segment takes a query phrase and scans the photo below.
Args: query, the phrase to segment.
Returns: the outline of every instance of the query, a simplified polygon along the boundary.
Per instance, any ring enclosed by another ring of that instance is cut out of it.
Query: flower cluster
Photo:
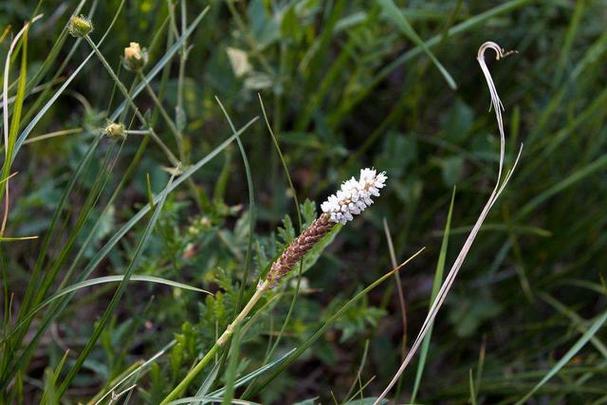
[[[374,169],[365,168],[360,171],[360,177],[357,181],[354,177],[342,183],[340,190],[337,193],[330,196],[321,206],[322,211],[326,214],[330,215],[330,220],[335,223],[339,223],[344,224],[353,219],[353,215],[358,215],[373,203],[372,197],[377,197],[384,186],[387,177],[384,171],[379,173]]]

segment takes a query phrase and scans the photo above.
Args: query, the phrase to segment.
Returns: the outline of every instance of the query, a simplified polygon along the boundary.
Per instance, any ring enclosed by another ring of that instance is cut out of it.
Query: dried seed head
[[[144,67],[148,60],[148,54],[145,48],[141,48],[139,43],[135,42],[130,42],[130,45],[124,49],[124,60],[125,66],[128,70],[133,71],[138,71]]]
[[[126,132],[124,124],[120,123],[116,123],[112,122],[105,127],[104,132],[107,137],[114,140],[122,140],[126,139]]]
[[[68,30],[69,34],[73,36],[78,38],[83,37],[89,34],[93,30],[93,26],[91,21],[85,17],[81,15],[82,16],[72,16],[68,24]]]
[[[354,215],[358,215],[373,203],[372,197],[376,197],[380,195],[380,191],[385,185],[387,177],[384,171],[379,173],[374,169],[361,169],[358,181],[353,177],[342,184],[340,189],[337,193],[330,196],[321,206],[322,211],[330,216],[331,222],[344,224],[353,219]]]

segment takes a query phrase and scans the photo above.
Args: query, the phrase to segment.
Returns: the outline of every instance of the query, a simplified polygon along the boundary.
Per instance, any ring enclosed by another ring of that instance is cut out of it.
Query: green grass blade
[[[6,58],[2,80],[3,87],[2,96],[3,125],[4,139],[4,149],[5,155],[0,178],[8,179],[13,161],[13,153],[16,141],[16,134],[20,125],[27,81],[27,54],[28,36],[30,25],[42,16],[37,16],[25,25],[17,34],[11,43]],[[21,61],[19,75],[17,81],[17,90],[13,104],[12,116],[9,125],[9,111],[8,107],[9,93],[10,68],[13,54],[17,45],[21,45]],[[9,184],[8,182],[0,188],[0,201],[2,201],[5,194],[7,194],[4,206],[4,211],[1,222],[0,229],[0,236],[3,236],[8,216],[9,202]]]
[[[426,43],[420,38],[398,7],[394,3],[392,0],[378,0],[378,2],[382,8],[387,18],[393,22],[401,31],[406,36],[420,48],[430,58],[432,62],[439,71],[446,81],[451,89],[457,89],[457,85],[455,81],[448,71],[444,67],[430,50]]]
[[[368,286],[359,292],[336,311],[294,352],[261,384],[253,389],[249,396],[253,396],[266,386],[281,373],[292,363],[300,357],[313,343],[317,341],[332,324],[336,321],[353,305],[367,294],[405,266],[422,252],[425,248],[422,248],[397,267],[393,269],[376,280]]]
[[[139,262],[141,257],[159,217],[169,192],[169,187],[173,181],[172,176],[160,197],[153,214],[145,230],[126,271],[111,300],[96,326],[91,337],[90,337],[67,375],[58,390],[58,396],[62,397],[80,368],[96,344],[98,339],[117,306],[125,291],[128,283]]]
[[[85,288],[109,283],[122,282],[126,276],[123,275],[114,275],[89,279],[85,281],[79,282],[64,288],[44,301],[31,311],[22,319],[20,324],[17,324],[7,337],[3,337],[2,341],[11,336],[12,333],[23,327],[23,323],[36,315],[42,309],[62,297]],[[180,289],[213,295],[209,291],[186,284],[163,278],[154,276],[142,275],[131,275],[129,282],[144,282],[169,286]]]
[[[136,366],[121,377],[108,389],[99,393],[88,402],[97,405],[102,404],[104,399],[119,388],[123,384],[133,378],[135,378],[135,382],[147,369],[150,365],[167,352],[176,344],[176,340],[172,340],[159,351],[147,360],[144,362]]]
[[[288,165],[280,147],[278,139],[271,126],[261,95],[258,92],[258,97],[266,126],[271,137],[276,151],[278,155],[290,189],[292,193],[294,201],[296,215],[298,223],[299,231],[303,231],[303,222],[300,210],[300,205],[296,190],[289,171]],[[291,301],[284,321],[282,324],[276,339],[266,357],[265,361],[267,362],[275,352],[282,337],[291,318],[299,292],[303,267],[303,262],[301,262],[298,268],[297,278],[297,283],[295,288],[295,292]]]
[[[455,189],[454,187],[452,194],[451,200],[443,235],[442,241],[433,281],[430,301],[430,305],[434,302],[440,289],[442,283],[450,234],[452,215],[453,211],[455,194]],[[420,355],[410,402],[415,403],[417,395],[419,389],[429,350],[433,325],[431,325],[428,333],[422,343],[420,350]]]
[[[240,354],[240,343],[241,325],[237,324],[234,330],[228,355],[228,365],[226,369],[224,378],[226,383],[223,396],[222,405],[230,405],[234,397],[235,382],[238,365],[238,361]]]
[[[171,401],[167,405],[190,404],[194,404],[198,405],[199,403],[210,402],[217,403],[221,402],[222,398],[207,396],[202,397],[187,397]],[[238,399],[233,399],[231,403],[238,405],[262,405],[262,404],[255,402]]]
[[[293,348],[286,353],[275,360],[266,364],[254,371],[242,377],[235,381],[234,388],[238,388],[262,375],[275,367],[287,358],[296,351],[296,348]],[[214,397],[219,397],[223,396],[224,392],[224,387],[211,393],[209,396]]]
[[[67,203],[68,198],[80,178],[84,172],[84,170],[92,159],[102,137],[98,135],[94,140],[85,154],[79,163],[77,168],[71,177],[70,182],[64,190],[55,210],[46,234],[38,251],[37,259],[32,273],[31,282],[28,284],[20,310],[20,314],[28,310],[33,300],[33,295],[39,284],[37,278],[41,270],[49,248],[52,237],[55,231],[62,213]]]
[[[251,170],[247,154],[241,139],[237,137],[236,140],[243,162],[247,184],[249,207],[248,213],[249,217],[249,232],[247,240],[247,244],[245,260],[245,267],[239,293],[234,310],[233,317],[236,316],[237,310],[239,312],[246,287],[251,267],[252,253],[252,249],[256,219],[255,214],[255,204],[254,187]],[[217,96],[215,97],[233,133],[236,133],[236,128],[223,105]]]
[[[195,397],[201,399],[207,396],[208,393],[217,378],[220,369],[223,363],[223,359],[215,363],[209,373],[205,378],[203,382],[196,393]],[[202,405],[205,403],[201,401],[198,405]]]
[[[371,91],[375,88],[396,69],[405,63],[424,52],[421,47],[417,46],[406,52],[382,69],[372,78],[366,83],[364,88],[358,93],[349,99],[335,114],[333,121],[339,121],[342,119],[356,106],[369,95]],[[481,24],[493,18],[515,10],[524,6],[534,0],[512,0],[469,18],[448,30],[446,36],[451,37],[464,33]],[[440,35],[436,35],[429,40],[425,42],[425,46],[429,49],[439,45],[446,35]]]
[[[519,405],[526,403],[536,392],[562,369],[596,334],[607,320],[607,311],[606,311],[596,319],[588,329],[567,352],[548,372],[525,396],[515,403]]]
[[[587,331],[586,320],[582,319],[576,312],[570,309],[550,295],[541,292],[540,297],[558,311],[570,319],[575,326],[578,331],[583,334]],[[607,347],[597,336],[593,336],[590,341],[597,350],[607,360]]]
[[[602,169],[607,165],[607,155],[603,155],[591,163],[575,171],[571,174],[557,183],[547,189],[526,203],[517,213],[516,218],[519,219],[524,218],[532,212],[547,200],[562,191],[574,185],[580,181]]]

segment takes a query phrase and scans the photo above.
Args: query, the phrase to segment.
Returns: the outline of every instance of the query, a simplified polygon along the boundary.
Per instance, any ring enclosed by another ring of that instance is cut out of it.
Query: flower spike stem
[[[312,247],[332,230],[337,223],[346,224],[373,203],[372,197],[377,197],[384,186],[387,178],[384,172],[377,173],[376,169],[362,169],[358,180],[353,177],[342,184],[340,190],[321,205],[323,213],[296,238],[289,245],[273,263],[265,278],[259,282],[255,292],[242,310],[228,326],[212,347],[196,365],[189,371],[185,377],[162,401],[160,405],[165,405],[177,399],[187,388],[192,381],[208,364],[222,347],[228,343],[236,327],[241,324],[265,293],[279,284],[279,283],[305,255]]]
[[[269,284],[267,280],[258,286],[254,294],[242,310],[232,322],[228,326],[209,351],[205,355],[187,374],[184,378],[164,399],[160,405],[164,405],[174,400],[185,391],[191,382],[206,366],[213,358],[220,348],[224,347],[231,337],[237,325],[243,321],[263,295],[269,288]]]

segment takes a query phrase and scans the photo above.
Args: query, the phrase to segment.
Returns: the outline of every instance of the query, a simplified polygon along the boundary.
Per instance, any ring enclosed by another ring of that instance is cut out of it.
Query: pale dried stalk
[[[485,61],[485,52],[490,49],[495,51],[497,60],[506,56],[512,52],[506,52],[494,42],[485,42],[479,49],[477,59],[486,80],[491,96],[491,104],[495,112],[500,136],[500,153],[498,174],[496,184],[490,196],[468,236],[439,291],[417,336],[411,348],[394,376],[388,385],[375,401],[374,405],[380,404],[397,382],[416,353],[434,321],[439,310],[444,302],[467,255],[480,229],[490,210],[504,189],[516,167],[522,151],[522,143],[512,168],[506,174],[503,181],[501,181],[505,157],[505,135],[503,127],[503,121],[501,113],[504,108],[500,100],[489,70]]]

